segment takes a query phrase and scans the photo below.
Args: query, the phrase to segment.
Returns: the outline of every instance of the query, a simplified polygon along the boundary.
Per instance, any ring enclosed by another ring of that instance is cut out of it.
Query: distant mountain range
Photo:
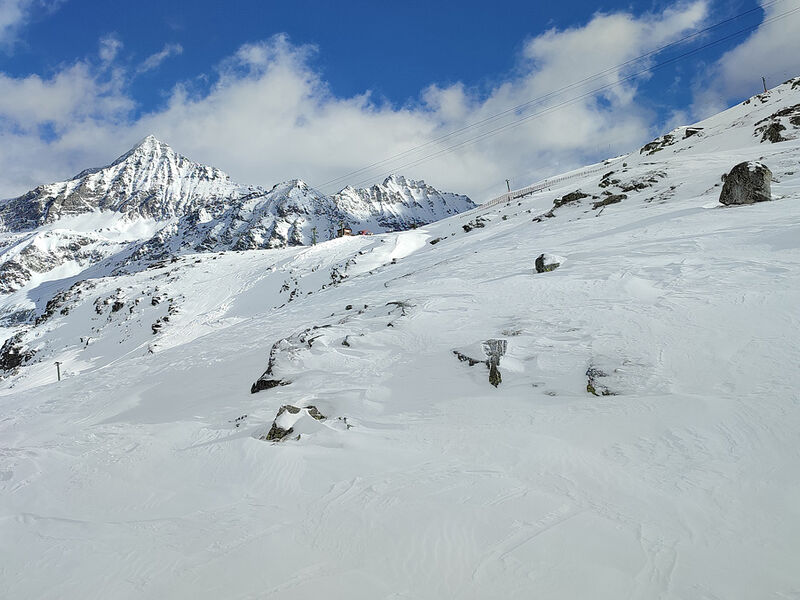
[[[32,282],[73,276],[87,268],[113,257],[107,268],[195,252],[281,248],[290,245],[307,245],[332,239],[341,225],[377,233],[402,230],[436,221],[476,206],[466,195],[440,192],[423,182],[394,175],[366,190],[348,187],[329,197],[297,179],[275,185],[271,190],[237,183],[217,168],[193,162],[150,135],[108,166],[86,170],[67,181],[42,185],[17,198],[0,202],[0,293],[10,293]]]

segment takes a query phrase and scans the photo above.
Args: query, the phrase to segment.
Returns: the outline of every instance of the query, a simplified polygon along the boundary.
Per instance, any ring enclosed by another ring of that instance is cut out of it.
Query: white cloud
[[[63,0],[0,0],[0,49],[9,50],[17,40],[19,31],[28,23],[35,12],[53,12]]]
[[[25,132],[34,136],[40,126],[47,125],[61,132],[81,127],[85,122],[95,120],[110,125],[125,115],[133,103],[121,90],[123,82],[113,77],[102,80],[86,62],[78,62],[59,71],[50,79],[43,79],[36,74],[23,78],[14,78],[0,73],[0,114],[6,127],[20,133]]]
[[[130,121],[132,102],[124,92],[122,78],[79,62],[46,81],[34,76],[23,79],[0,77],[0,148],[16,142],[32,150],[1,158],[16,163],[0,194],[18,193],[43,180],[42,170],[31,170],[39,179],[28,182],[24,165],[30,161],[52,165],[50,181],[96,163],[74,164],[102,154],[104,163],[125,151],[127,145],[151,132],[191,158],[223,168],[239,181],[266,185],[297,176],[315,185],[429,141],[431,145],[383,168],[354,176],[342,184],[378,176],[442,149],[434,139],[661,46],[702,25],[706,15],[706,0],[700,0],[658,13],[635,16],[627,13],[597,14],[585,26],[548,31],[526,42],[516,70],[486,94],[479,94],[460,83],[445,87],[431,85],[409,104],[399,107],[374,99],[368,91],[352,97],[336,97],[312,65],[315,47],[292,45],[284,35],[244,46],[219,66],[210,88],[198,94],[188,82],[174,87],[164,108]],[[528,113],[546,110],[603,84],[608,88],[463,148],[402,170],[408,176],[425,179],[438,187],[470,193],[480,200],[503,187],[506,176],[523,186],[533,178],[584,164],[589,157],[632,149],[650,136],[654,117],[637,106],[638,85],[616,72],[612,72],[528,109]],[[510,122],[516,117],[513,111],[504,119],[486,123],[445,142],[451,145]],[[47,144],[31,139],[37,126],[46,121],[58,124],[58,137]],[[153,65],[169,56],[169,46],[154,56]],[[2,122],[19,124],[4,132]],[[5,89],[13,93],[4,101]]]
[[[183,52],[183,47],[179,44],[166,44],[162,50],[149,56],[137,67],[137,72],[142,73],[156,69],[168,58],[179,55]]]
[[[761,76],[765,76],[772,86],[797,75],[800,68],[800,33],[800,0],[784,0],[765,6],[763,23],[741,43],[726,53],[695,81],[694,89],[695,101],[693,110],[696,117],[705,117],[727,107],[731,101],[756,94],[762,90]],[[761,0],[761,5],[765,4],[767,0]]]
[[[29,16],[29,12],[34,0],[0,0],[0,45],[7,47],[15,40],[17,31],[27,20]]]
[[[110,34],[100,39],[99,57],[105,63],[111,63],[116,58],[119,51],[123,46],[123,42],[114,34]]]

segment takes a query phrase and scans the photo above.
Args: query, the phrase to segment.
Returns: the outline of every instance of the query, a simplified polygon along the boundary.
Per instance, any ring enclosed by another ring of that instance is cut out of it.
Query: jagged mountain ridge
[[[259,189],[233,183],[227,174],[216,168],[193,162],[150,135],[145,138],[129,151],[107,166],[83,171],[70,180],[40,186],[0,206],[0,230],[17,231],[30,230],[66,217],[97,211],[114,211],[129,217],[146,217],[163,220],[180,215],[195,208],[238,197]]]
[[[151,135],[106,167],[85,170],[68,181],[42,185],[17,198],[0,203],[0,293],[10,293],[56,269],[72,263],[66,274],[72,275],[95,263],[116,255],[122,264],[158,259],[184,252],[268,249],[326,241],[334,237],[340,224],[377,233],[401,230],[428,223],[475,207],[465,195],[440,192],[423,182],[392,176],[371,188],[359,190],[349,187],[329,197],[297,179],[275,185],[271,190],[239,184],[219,169],[191,161]]]

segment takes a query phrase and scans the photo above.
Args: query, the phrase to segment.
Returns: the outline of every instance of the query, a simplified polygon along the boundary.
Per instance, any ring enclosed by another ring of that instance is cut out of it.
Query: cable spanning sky
[[[192,159],[222,168],[238,181],[266,186],[297,177],[328,192],[349,183],[364,185],[395,172],[482,200],[504,189],[506,177],[518,188],[536,179],[633,149],[667,129],[702,118],[759,91],[763,75],[772,86],[800,73],[800,0],[654,2],[640,3],[466,1],[458,4],[412,1],[401,3],[373,2],[171,2],[144,0],[133,3],[80,0],[0,0],[0,198],[20,194],[40,183],[68,178],[84,168],[107,164],[150,132]]]

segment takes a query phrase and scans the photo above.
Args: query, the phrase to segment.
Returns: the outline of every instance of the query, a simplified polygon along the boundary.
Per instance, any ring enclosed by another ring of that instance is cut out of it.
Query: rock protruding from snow
[[[473,348],[463,351],[456,349],[452,350],[453,353],[460,361],[468,363],[470,367],[479,364],[485,365],[489,370],[489,380],[490,384],[497,388],[502,381],[502,379],[499,369],[500,358],[505,355],[507,348],[507,340],[503,339],[490,339],[485,341],[480,346],[487,359],[483,360],[474,358],[469,355],[474,353]]]
[[[755,161],[750,161],[737,164],[727,175],[718,201],[725,205],[741,205],[771,200],[771,188],[772,172],[765,164]]]
[[[543,273],[552,271],[558,268],[564,261],[562,257],[550,254],[542,253],[535,261],[535,268],[537,273]]]
[[[507,348],[507,340],[503,339],[489,339],[483,343],[483,349],[486,355],[489,368],[489,380],[490,384],[497,388],[502,381],[502,378],[498,367],[500,362],[501,357],[505,355]]]
[[[311,405],[304,407],[299,407],[291,405],[282,405],[279,409],[270,429],[267,434],[260,437],[261,441],[281,441],[290,435],[295,431],[298,422],[305,417],[318,421],[325,420],[326,417],[320,413],[316,407]]]
[[[31,349],[25,347],[22,341],[23,338],[22,333],[18,333],[5,341],[0,350],[0,373],[8,371],[12,371],[22,365],[33,357],[34,353]]]

